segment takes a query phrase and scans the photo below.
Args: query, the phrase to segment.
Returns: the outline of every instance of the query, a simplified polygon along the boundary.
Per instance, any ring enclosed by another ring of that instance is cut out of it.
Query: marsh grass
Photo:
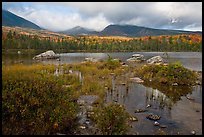
[[[3,87],[2,94],[2,130],[3,134],[56,134],[57,132],[71,134],[74,130],[77,124],[77,114],[79,110],[76,101],[80,95],[96,95],[100,97],[94,102],[95,114],[92,118],[95,122],[101,133],[105,135],[126,134],[127,129],[128,127],[127,120],[129,116],[125,111],[124,107],[116,104],[104,105],[104,99],[107,91],[112,90],[113,86],[121,83],[125,84],[127,91],[128,89],[128,79],[133,76],[138,76],[145,80],[144,84],[151,86],[165,85],[169,87],[169,92],[167,96],[175,93],[172,84],[176,83],[179,85],[194,85],[197,78],[196,73],[185,68],[178,62],[167,65],[129,65],[128,67],[124,67],[120,64],[119,60],[115,60],[109,57],[107,60],[98,62],[87,62],[71,64],[64,64],[59,67],[63,67],[63,73],[59,75],[54,75],[56,70],[56,65],[45,65],[39,64],[27,66],[23,65],[2,66],[2,83]],[[115,85],[112,84],[114,78]],[[74,72],[80,72],[81,76],[79,74]],[[177,95],[181,93],[176,93]]]

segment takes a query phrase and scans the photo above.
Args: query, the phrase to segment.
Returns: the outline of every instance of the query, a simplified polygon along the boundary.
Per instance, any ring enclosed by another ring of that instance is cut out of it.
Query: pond
[[[135,82],[126,83],[128,75],[123,78],[119,77],[119,81],[122,81],[127,84],[117,84],[117,78],[113,78],[112,83],[113,91],[106,91],[107,93],[105,99],[105,103],[112,102],[118,103],[124,105],[127,111],[132,115],[138,118],[138,121],[132,123],[132,128],[129,130],[134,134],[147,135],[167,133],[173,135],[177,134],[181,134],[190,135],[193,130],[195,133],[201,135],[202,133],[202,85],[195,86],[191,87],[179,86],[173,86],[169,87],[165,86],[151,85],[151,86],[147,83],[142,84],[134,83]],[[138,53],[144,55],[145,59],[148,59],[154,56],[159,55],[165,59],[165,62],[170,62],[179,61],[187,68],[198,71],[202,71],[202,52],[168,52],[167,54],[163,52],[118,52],[116,53],[65,53],[57,54],[60,55],[60,61],[54,60],[43,61],[40,63],[47,64],[52,64],[75,63],[82,62],[85,58],[89,57],[94,58],[99,60],[103,60],[107,59],[109,54],[113,58],[117,58],[125,62],[129,58],[134,54]],[[21,63],[29,65],[35,63],[39,63],[31,59],[36,55],[34,54],[9,54],[9,55],[2,53],[2,63],[5,65],[10,64]],[[162,117],[156,122],[159,122],[160,126],[155,126],[153,121],[145,118],[150,114],[158,115]],[[140,113],[134,113],[138,109],[144,109],[148,111]]]
[[[43,62],[41,63],[48,64],[52,64],[75,63],[83,61],[85,58],[90,57],[95,58],[101,60],[107,59],[109,54],[112,58],[117,58],[123,61],[125,61],[132,56],[132,55],[137,53],[142,54],[144,55],[145,59],[148,59],[154,56],[155,56],[159,55],[165,59],[165,61],[170,62],[179,61],[187,68],[194,69],[192,70],[202,71],[202,53],[200,52],[167,52],[168,56],[168,59],[167,57],[165,53],[166,52],[116,52],[112,53],[64,53],[58,54],[56,55],[60,55],[60,61],[54,60],[41,61]],[[28,64],[39,63],[32,59],[36,54],[10,54],[2,53],[2,60],[4,64],[8,64],[19,63]]]
[[[155,88],[150,87],[135,83],[130,83],[127,85],[114,85],[115,89],[111,91],[107,91],[106,102],[113,102],[118,103],[124,105],[127,111],[133,116],[138,118],[138,122],[132,122],[131,133],[135,134],[144,135],[149,135],[160,134],[161,130],[168,134],[172,135],[181,134],[190,135],[193,130],[198,134],[202,135],[202,86],[188,87],[168,87],[172,89],[173,94],[166,93],[169,89],[165,91],[161,91]],[[155,121],[150,120],[146,118],[149,114],[157,115],[161,117],[157,122],[164,127],[156,126],[154,124]],[[135,111],[140,109],[141,110],[145,110],[145,112],[137,113]],[[179,94],[175,93],[179,91]],[[190,96],[191,100],[188,99]]]

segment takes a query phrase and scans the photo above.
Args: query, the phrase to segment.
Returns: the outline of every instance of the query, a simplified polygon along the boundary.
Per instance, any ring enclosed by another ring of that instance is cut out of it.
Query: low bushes
[[[149,65],[145,65],[136,71],[136,74],[140,76],[143,80],[148,81],[149,81],[171,85],[176,83],[179,85],[191,85],[195,84],[196,78],[197,80],[197,75],[192,71],[185,68],[178,62],[174,62],[176,63],[171,63],[168,65],[154,65],[156,64]]]
[[[118,104],[114,104],[112,103],[102,107],[101,108],[97,108],[93,117],[94,121],[96,122],[97,126],[100,130],[100,132],[104,135],[122,135],[126,134],[128,127],[129,129],[128,122],[130,116],[126,111],[124,107],[124,106]]]
[[[63,84],[75,78],[72,76],[63,77],[59,78],[52,74],[48,74],[48,70],[50,70],[51,66],[39,66],[35,65],[31,66],[26,66],[16,65],[14,66],[6,66],[2,67],[2,78],[3,82],[2,99],[2,130],[3,134],[55,134],[58,132],[65,132],[67,133],[71,131],[75,124],[76,117],[77,111],[77,103],[73,101],[73,93],[72,89],[63,87]]]

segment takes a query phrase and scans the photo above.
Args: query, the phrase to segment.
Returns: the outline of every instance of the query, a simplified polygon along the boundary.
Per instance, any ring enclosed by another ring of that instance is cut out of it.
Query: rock
[[[92,112],[93,110],[93,106],[89,106],[91,105],[87,106],[87,110],[88,112]]]
[[[133,53],[132,58],[143,59],[144,57],[144,55],[138,54],[134,54]]]
[[[137,109],[136,108],[135,113],[139,113],[146,112],[148,110],[142,109]]]
[[[65,135],[67,134],[57,133],[55,134],[58,135]]]
[[[193,129],[191,132],[192,135],[195,135],[196,133]]]
[[[122,65],[126,65],[126,63],[124,62],[119,63]]]
[[[122,65],[122,67],[128,67],[128,65]]]
[[[165,125],[159,125],[160,128],[167,128],[167,126]]]
[[[96,95],[82,95],[78,98],[77,102],[78,104],[87,105],[92,105],[99,97]]]
[[[115,73],[110,73],[110,75],[115,75]]]
[[[61,85],[65,88],[69,88],[73,86],[72,85]]]
[[[97,62],[99,60],[92,58],[85,58],[84,61],[89,62]]]
[[[50,50],[48,51],[47,51],[38,55],[37,55],[34,57],[32,58],[37,60],[44,59],[55,59],[60,57],[58,56],[53,52],[55,51]]]
[[[130,121],[137,121],[139,120],[135,117],[130,117]]]
[[[178,86],[178,83],[174,83],[171,85],[175,86]]]
[[[138,77],[133,77],[135,78],[131,78],[129,79],[137,83],[143,83],[144,81]]]
[[[90,118],[92,114],[93,116],[94,114],[94,112],[87,112],[87,118]]]
[[[121,61],[120,59],[112,59],[112,61],[122,62]]]
[[[85,129],[87,127],[83,126],[79,126],[80,129]]]
[[[195,82],[197,85],[202,85],[202,82],[198,80]]]
[[[155,121],[154,124],[154,126],[159,126],[160,125],[159,122]]]
[[[152,106],[149,104],[145,107],[148,108]]]
[[[150,64],[160,63],[164,63],[163,58],[160,56],[155,56],[147,60],[147,63]]]
[[[80,105],[85,105],[85,101],[83,100],[77,100],[77,103]]]
[[[150,115],[146,116],[147,119],[156,121],[157,119],[158,121],[161,117],[157,115],[149,114]]]
[[[131,58],[127,59],[128,62],[140,62],[145,60],[144,57],[144,55],[138,54],[133,54]]]
[[[190,97],[190,96],[186,96],[187,99],[192,100],[196,100]]]

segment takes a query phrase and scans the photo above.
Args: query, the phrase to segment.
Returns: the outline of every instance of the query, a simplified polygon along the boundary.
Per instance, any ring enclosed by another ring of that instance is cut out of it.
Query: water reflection
[[[156,93],[160,93],[160,95],[162,95],[171,100],[173,104],[174,103],[175,103],[181,99],[181,96],[185,96],[190,93],[192,93],[192,87],[190,86],[172,86],[164,85],[156,83],[144,83],[144,86],[147,87],[151,87],[153,91],[154,89]]]
[[[190,134],[190,130],[196,130],[197,134],[202,134],[202,121],[198,121],[202,115],[197,112],[202,112],[202,86],[196,86],[192,87],[184,86],[168,86],[156,84],[151,86],[150,83],[144,83],[144,85],[130,82],[130,83],[126,82],[126,84],[122,84],[118,82],[119,77],[117,78],[112,77],[112,90],[107,91],[106,102],[111,102],[116,103],[123,104],[128,112],[132,115],[138,117],[139,121],[132,124],[132,128],[130,130],[134,132],[136,131],[140,134],[154,134],[158,133],[158,127],[155,127],[152,121],[146,119],[146,116],[151,113],[161,116],[161,119],[157,122],[168,127],[164,129],[169,134],[176,134],[179,132],[183,134]],[[139,113],[135,113],[135,109],[144,109],[148,112]],[[190,96],[195,100],[188,100],[185,96]],[[192,119],[185,119],[190,116],[195,118]],[[190,125],[197,126],[193,129]],[[188,114],[184,113],[188,112]],[[120,79],[124,80],[123,78]]]

